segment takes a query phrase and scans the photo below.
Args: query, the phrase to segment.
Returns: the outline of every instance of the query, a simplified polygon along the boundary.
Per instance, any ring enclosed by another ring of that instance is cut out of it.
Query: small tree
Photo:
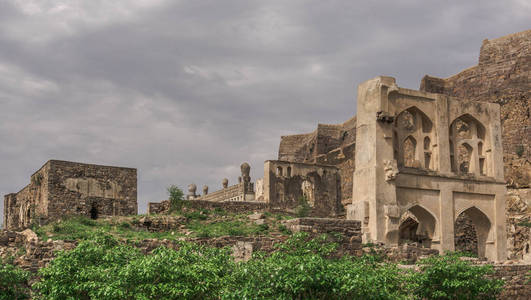
[[[180,189],[175,185],[172,185],[166,189],[169,195],[170,207],[170,212],[176,212],[181,210],[182,208],[184,198],[184,194],[182,190]]]
[[[311,207],[308,202],[307,198],[303,195],[304,196],[300,196],[298,200],[298,205],[295,209],[296,216],[300,218],[305,217],[307,217],[311,210]]]

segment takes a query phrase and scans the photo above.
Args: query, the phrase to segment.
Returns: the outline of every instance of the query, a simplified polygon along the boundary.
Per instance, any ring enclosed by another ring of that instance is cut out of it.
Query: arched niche
[[[433,123],[427,115],[415,106],[412,106],[399,113],[395,119],[393,133],[393,141],[395,156],[399,167],[409,167],[418,168],[435,169],[435,165],[432,161],[433,153],[432,155],[433,148],[431,144],[434,137]]]
[[[492,226],[490,221],[486,214],[484,214],[481,210],[474,206],[473,206],[460,213],[456,219],[456,222],[454,226],[458,225],[457,222],[460,218],[465,218],[470,225],[471,223],[475,232],[475,238],[477,241],[477,251],[474,253],[477,253],[478,257],[482,258],[486,257],[487,249],[489,242],[488,242],[491,238],[491,232]],[[473,232],[470,232],[470,227],[468,234],[473,235]],[[458,249],[458,245],[456,245],[456,249]],[[462,216],[464,213],[464,217]]]
[[[478,120],[469,114],[464,114],[452,121],[449,128],[450,159],[452,172],[464,174],[464,173],[480,175],[489,175],[487,152],[486,147],[488,147],[487,132],[486,127]]]
[[[419,205],[414,205],[406,211],[406,212],[402,217],[399,226],[399,244],[409,241],[418,243],[424,247],[431,248],[431,242],[437,234],[436,231],[436,226],[437,222],[435,217],[425,208]]]

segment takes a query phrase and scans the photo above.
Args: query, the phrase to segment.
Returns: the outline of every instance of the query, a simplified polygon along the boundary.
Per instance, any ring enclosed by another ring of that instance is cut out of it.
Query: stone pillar
[[[392,128],[394,119],[388,99],[394,91],[398,90],[394,78],[381,76],[362,83],[358,88],[357,107],[356,152],[356,169],[354,173],[353,188],[353,204],[347,213],[347,219],[357,219],[363,223],[368,216],[368,225],[364,234],[366,241],[372,241],[387,242],[388,237],[394,236],[398,227],[395,223],[396,215],[396,190],[394,179],[386,180],[386,169],[389,164],[388,160],[393,159],[393,133]],[[368,206],[368,210],[363,209]]]
[[[439,203],[440,207],[437,225],[438,227],[440,245],[439,246],[432,244],[432,248],[437,249],[442,253],[446,251],[455,251],[454,234],[454,226],[455,222],[454,209],[454,205],[453,192],[450,187],[446,184],[447,185],[441,185],[440,188]]]
[[[436,139],[433,143],[432,158],[434,161],[434,169],[443,174],[451,174],[450,151],[449,137],[448,110],[448,97],[444,95],[436,95],[436,108],[437,112],[435,115],[434,125],[433,127],[436,133]]]
[[[494,221],[492,225],[494,230],[494,245],[493,254],[489,258],[495,261],[504,261],[508,258],[507,251],[507,242],[506,219],[506,214],[505,216],[506,208],[506,189],[505,185],[500,185],[499,191],[495,195],[495,200]],[[489,255],[489,245],[487,245],[486,254]]]

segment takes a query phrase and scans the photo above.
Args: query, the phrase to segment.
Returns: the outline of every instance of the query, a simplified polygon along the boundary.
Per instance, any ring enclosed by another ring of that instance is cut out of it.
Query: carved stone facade
[[[398,244],[404,239],[413,240],[439,251],[455,250],[454,237],[454,225],[458,217],[463,213],[470,217],[476,230],[479,256],[495,260],[506,260],[505,201],[506,190],[503,174],[503,155],[499,104],[465,101],[440,94],[434,94],[400,88],[396,85],[394,78],[381,76],[361,84],[358,88],[357,116],[356,169],[354,173],[353,196],[353,205],[348,208],[347,218],[363,221],[364,238],[368,241],[377,241],[392,245]],[[396,161],[397,171],[393,170],[391,161]],[[385,120],[379,117],[385,115]]]
[[[83,215],[93,218],[116,215],[132,215],[137,214],[137,169],[95,165],[55,160],[50,160],[40,169],[32,175],[30,183],[18,193],[9,194],[4,196],[4,222],[5,228],[10,230],[26,228],[33,222],[42,223],[68,215]]]

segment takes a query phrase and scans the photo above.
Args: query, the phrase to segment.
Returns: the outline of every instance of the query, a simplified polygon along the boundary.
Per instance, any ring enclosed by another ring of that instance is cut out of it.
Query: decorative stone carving
[[[223,188],[227,188],[228,186],[228,180],[229,179],[225,178],[222,180],[222,184]]]
[[[398,171],[397,164],[396,160],[384,160],[384,164],[385,180],[387,181],[391,181],[395,179],[398,174]]]
[[[209,189],[207,185],[204,185],[202,191],[203,191],[203,195],[208,195],[208,191]]]

